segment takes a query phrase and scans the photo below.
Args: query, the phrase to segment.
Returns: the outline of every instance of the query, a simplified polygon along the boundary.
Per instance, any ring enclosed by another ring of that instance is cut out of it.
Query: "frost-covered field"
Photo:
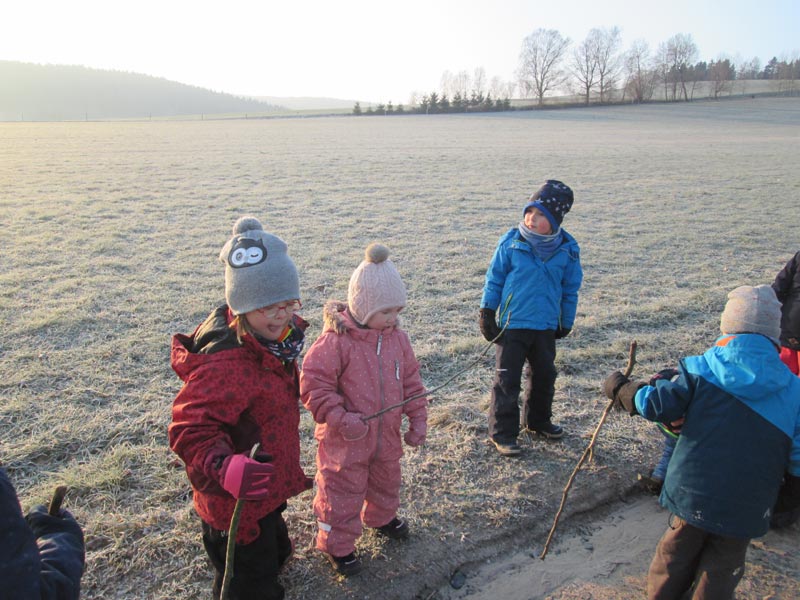
[[[216,257],[237,217],[250,213],[287,241],[299,270],[310,341],[320,332],[322,302],[346,296],[347,281],[369,241],[387,243],[410,291],[404,320],[431,388],[471,361],[485,347],[475,323],[484,274],[498,237],[519,221],[525,198],[546,178],[560,178],[574,188],[577,201],[563,224],[580,242],[585,276],[575,331],[559,345],[556,418],[569,433],[561,445],[533,441],[520,461],[501,460],[484,441],[492,356],[436,395],[430,411],[431,431],[426,449],[405,456],[403,506],[416,535],[403,547],[366,535],[359,544],[368,568],[357,580],[338,582],[310,546],[314,530],[310,493],[294,499],[287,514],[299,551],[283,578],[289,598],[427,598],[453,568],[527,532],[524,544],[548,530],[562,489],[605,405],[598,386],[609,370],[624,366],[629,340],[638,339],[641,377],[711,343],[728,290],[743,283],[768,283],[800,245],[800,98],[761,99],[461,116],[352,117],[188,122],[0,124],[0,314],[0,459],[16,484],[24,508],[47,500],[57,483],[71,486],[65,503],[86,528],[88,564],[84,579],[84,598],[205,598],[211,583],[183,469],[167,447],[166,430],[178,381],[167,364],[171,333],[191,331],[223,297],[223,270]],[[636,470],[647,469],[655,459],[660,436],[644,422],[615,416],[604,426],[593,465],[575,481],[573,506],[587,508],[630,487]],[[312,421],[304,413],[302,435],[305,469],[313,474]]]

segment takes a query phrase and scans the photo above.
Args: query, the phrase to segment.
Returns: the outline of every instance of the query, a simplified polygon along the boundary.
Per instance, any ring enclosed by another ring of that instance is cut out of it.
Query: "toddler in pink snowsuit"
[[[324,307],[324,331],[311,347],[304,359],[300,385],[302,403],[312,412],[316,425],[315,437],[318,441],[315,510],[318,521],[317,548],[326,554],[336,572],[346,576],[360,572],[361,563],[355,552],[355,543],[362,531],[362,523],[391,538],[402,539],[408,536],[408,524],[397,516],[401,478],[400,458],[403,454],[401,438],[402,414],[408,415],[409,427],[403,438],[409,446],[418,446],[424,443],[427,427],[427,401],[417,362],[407,334],[398,326],[398,315],[406,303],[406,290],[385,246],[372,244],[366,248],[366,258],[353,273],[349,283],[347,304],[331,300]],[[369,415],[418,395],[418,397],[373,419],[365,420]]]

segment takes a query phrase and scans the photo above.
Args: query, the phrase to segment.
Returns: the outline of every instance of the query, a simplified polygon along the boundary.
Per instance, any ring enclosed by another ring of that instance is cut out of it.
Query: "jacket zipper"
[[[380,397],[380,409],[385,408],[385,395],[383,374],[381,357],[382,333],[380,333],[378,339],[376,351],[376,354],[378,358],[378,370]],[[378,433],[376,447],[376,451],[374,456],[378,456],[381,448],[382,434],[383,416],[378,417]]]

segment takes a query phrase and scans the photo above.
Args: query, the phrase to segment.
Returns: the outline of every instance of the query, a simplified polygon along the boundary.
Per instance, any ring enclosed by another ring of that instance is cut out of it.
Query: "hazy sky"
[[[691,33],[703,61],[725,56],[735,59],[796,57],[800,48],[800,0],[539,0],[257,0],[158,0],[6,0],[0,10],[0,60],[77,65],[137,72],[240,95],[319,96],[368,101],[406,103],[412,92],[426,93],[439,89],[443,72],[473,71],[483,66],[488,79],[514,80],[523,38],[537,28],[553,28],[577,42],[583,40],[591,28],[618,26],[622,31],[624,49],[641,37],[653,49],[676,33]]]

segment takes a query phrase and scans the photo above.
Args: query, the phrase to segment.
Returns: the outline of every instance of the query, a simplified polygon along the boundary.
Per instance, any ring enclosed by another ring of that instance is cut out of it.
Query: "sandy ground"
[[[445,600],[490,598],[508,600],[561,599],[566,600],[613,600],[645,597],[645,578],[653,551],[666,526],[668,515],[653,496],[637,496],[619,504],[583,515],[572,522],[560,523],[555,539],[544,560],[539,559],[543,546],[522,549],[481,564],[464,567],[455,573],[450,582],[429,598]],[[800,598],[797,582],[800,575],[800,523],[786,530],[770,531],[765,537],[753,541],[748,551],[746,574],[738,588],[736,597],[740,600],[786,600]]]

